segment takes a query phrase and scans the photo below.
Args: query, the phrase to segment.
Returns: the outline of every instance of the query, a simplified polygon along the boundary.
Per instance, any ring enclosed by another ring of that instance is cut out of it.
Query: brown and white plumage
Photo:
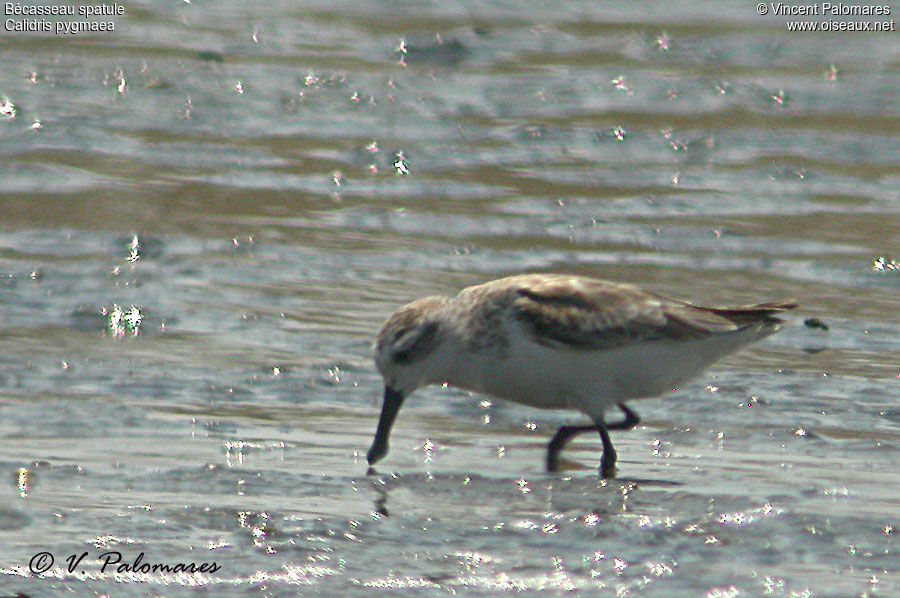
[[[625,285],[585,277],[547,274],[528,274],[504,278],[464,289],[454,298],[426,297],[398,309],[381,328],[374,349],[375,362],[385,381],[385,399],[376,437],[367,457],[370,465],[386,455],[389,432],[403,399],[420,386],[438,382],[536,407],[573,409],[585,413],[594,423],[590,426],[563,426],[548,446],[547,469],[556,469],[558,452],[575,433],[597,429],[605,446],[601,474],[608,476],[614,473],[615,453],[606,430],[632,428],[639,420],[623,401],[656,396],[694,377],[714,361],[777,331],[781,321],[775,315],[796,306],[791,302],[773,302],[733,308],[700,307]],[[617,404],[626,416],[622,422],[605,424],[603,412]]]

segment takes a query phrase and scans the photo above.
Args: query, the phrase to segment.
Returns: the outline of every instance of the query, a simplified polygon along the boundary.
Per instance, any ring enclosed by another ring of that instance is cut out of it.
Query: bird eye
[[[395,363],[406,363],[418,360],[426,355],[430,350],[434,343],[434,339],[437,326],[433,323],[428,323],[423,325],[412,327],[399,332],[392,343],[393,347],[393,359]]]

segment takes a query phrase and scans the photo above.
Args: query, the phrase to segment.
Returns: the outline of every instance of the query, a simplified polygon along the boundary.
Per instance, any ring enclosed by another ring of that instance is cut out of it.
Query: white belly
[[[450,384],[538,408],[580,410],[592,418],[601,416],[606,409],[627,400],[657,396],[675,388],[699,374],[714,361],[757,339],[756,335],[738,333],[678,342],[650,341],[608,350],[576,350],[539,345],[520,335],[510,335],[511,342],[502,355],[488,354],[473,358],[468,364],[464,364]]]

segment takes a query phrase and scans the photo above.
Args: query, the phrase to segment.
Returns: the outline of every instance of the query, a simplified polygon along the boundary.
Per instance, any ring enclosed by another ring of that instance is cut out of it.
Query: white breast
[[[701,339],[678,341],[646,341],[608,350],[589,350],[571,349],[534,343],[526,331],[512,323],[504,327],[509,343],[503,351],[489,351],[482,354],[466,354],[460,361],[460,367],[450,381],[453,385],[538,408],[579,410],[591,417],[600,416],[606,409],[626,400],[658,396],[677,387],[699,374],[714,361],[757,339],[759,335],[750,331],[717,335]]]

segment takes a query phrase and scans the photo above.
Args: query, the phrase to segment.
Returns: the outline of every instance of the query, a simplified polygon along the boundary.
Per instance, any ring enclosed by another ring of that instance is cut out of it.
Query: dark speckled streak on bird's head
[[[442,350],[445,324],[442,315],[449,302],[446,298],[434,296],[418,300],[400,308],[390,317],[382,328],[375,343],[373,356],[377,367],[384,380],[385,388],[382,409],[375,438],[367,456],[369,464],[375,463],[387,454],[389,437],[393,423],[404,399],[418,387],[443,381],[445,373],[452,367],[452,359]]]
[[[399,308],[387,321],[382,328],[375,343],[373,356],[378,370],[384,378],[385,386],[399,392],[405,397],[421,386],[442,382],[441,375],[446,369],[448,356],[441,351],[445,327],[443,312],[449,302],[445,297],[431,296],[416,301]]]

